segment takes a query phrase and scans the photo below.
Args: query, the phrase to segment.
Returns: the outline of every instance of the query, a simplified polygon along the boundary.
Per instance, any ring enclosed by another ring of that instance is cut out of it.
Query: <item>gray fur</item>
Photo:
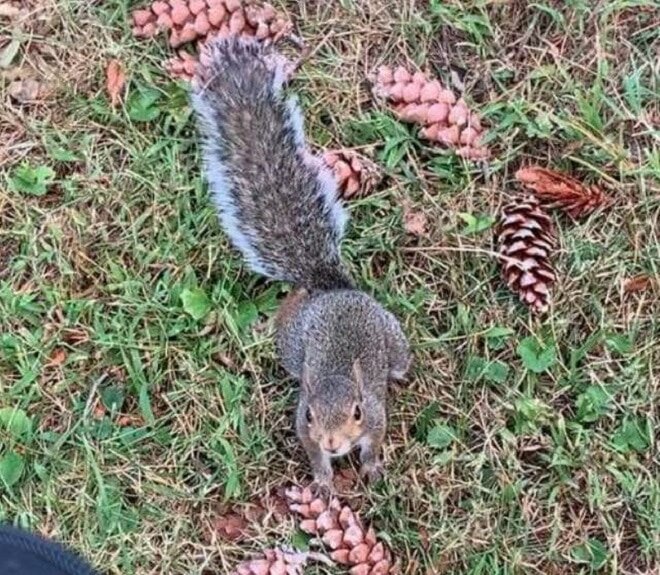
[[[277,335],[277,345],[283,366],[294,377],[300,380],[305,363],[312,374],[335,375],[350,378],[354,360],[359,358],[366,382],[377,395],[385,397],[387,378],[399,378],[406,372],[410,359],[408,342],[396,318],[366,293],[353,290],[335,290],[330,292],[318,292],[307,299],[290,320],[281,327]]]
[[[303,380],[296,420],[297,432],[307,452],[317,481],[327,486],[333,476],[329,455],[311,437],[305,411],[311,406],[314,412],[314,434],[336,431],[343,433],[348,421],[351,431],[349,447],[360,446],[364,472],[372,479],[378,477],[382,469],[378,456],[386,427],[386,399],[388,379],[402,377],[409,365],[409,346],[396,318],[369,296],[354,289],[341,263],[339,249],[346,217],[338,200],[335,180],[322,161],[310,153],[305,144],[302,115],[296,100],[284,96],[283,87],[287,74],[287,62],[270,48],[252,41],[234,39],[214,42],[202,60],[191,97],[204,144],[205,172],[225,230],[253,270],[272,278],[293,282],[299,290],[281,307],[277,322],[277,348],[284,367],[295,378]],[[354,406],[359,405],[363,416],[356,423]],[[357,359],[361,371],[358,385],[354,371]]]
[[[263,275],[311,288],[329,289],[351,285],[340,261],[339,246],[343,233],[346,217],[337,197],[336,184],[330,171],[304,147],[303,121],[299,106],[293,98],[287,99],[281,87],[286,73],[286,62],[270,48],[254,41],[232,39],[214,42],[210,47],[206,67],[202,66],[193,88],[192,101],[203,141],[205,172],[224,227],[236,248],[240,250],[253,270]]]
[[[308,406],[312,406],[322,419],[323,427],[330,431],[342,423],[354,402],[358,400],[364,414],[366,434],[360,441],[364,472],[371,478],[378,477],[382,469],[379,459],[381,445],[386,429],[386,398],[389,379],[402,377],[410,362],[410,354],[407,341],[396,318],[368,295],[354,290],[336,290],[328,292],[318,292],[307,299],[289,319],[281,324],[276,336],[277,347],[283,365],[294,378],[301,379],[305,370],[310,384],[302,386],[296,417],[297,432],[314,467],[316,480],[326,485],[332,477],[331,468],[316,444],[310,440],[305,414]],[[360,362],[363,378],[363,386],[360,394],[352,375],[355,360]]]

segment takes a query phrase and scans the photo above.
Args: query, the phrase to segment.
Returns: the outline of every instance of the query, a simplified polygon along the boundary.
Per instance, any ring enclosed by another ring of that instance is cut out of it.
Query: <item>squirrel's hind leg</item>
[[[412,362],[412,357],[407,339],[397,319],[390,313],[386,311],[386,321],[389,327],[384,331],[387,335],[387,342],[389,361],[389,378],[393,380],[400,380],[404,379]]]
[[[303,311],[309,302],[309,292],[303,288],[298,288],[291,292],[280,306],[275,319],[276,337],[276,344],[281,361],[284,367],[293,378],[300,379],[302,375],[305,351],[302,339],[304,315]]]

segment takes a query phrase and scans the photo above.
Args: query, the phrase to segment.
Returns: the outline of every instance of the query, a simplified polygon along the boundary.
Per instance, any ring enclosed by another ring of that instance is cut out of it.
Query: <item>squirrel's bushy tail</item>
[[[337,197],[336,183],[329,169],[308,151],[304,139],[302,115],[295,98],[286,98],[283,88],[290,70],[290,64],[272,48],[252,40],[229,39],[211,42],[202,56],[198,72],[193,85],[192,100],[203,142],[206,175],[224,228],[235,246],[243,255],[253,270],[271,278],[283,280],[311,289],[330,289],[350,287],[351,283],[342,266],[339,249],[346,217]]]

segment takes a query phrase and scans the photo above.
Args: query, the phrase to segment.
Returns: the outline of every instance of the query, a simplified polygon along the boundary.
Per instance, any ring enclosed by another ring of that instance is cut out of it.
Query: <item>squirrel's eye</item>
[[[313,418],[311,409],[308,407],[306,410],[305,416],[308,423],[311,423]]]
[[[361,409],[359,405],[355,405],[354,410],[354,419],[359,422],[362,418],[362,413]]]

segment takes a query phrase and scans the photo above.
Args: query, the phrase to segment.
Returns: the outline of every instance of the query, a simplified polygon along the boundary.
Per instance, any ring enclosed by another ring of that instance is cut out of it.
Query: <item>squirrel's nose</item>
[[[339,447],[339,441],[332,437],[330,437],[326,440],[325,444],[326,443],[325,447],[328,452],[332,453],[336,453]]]

